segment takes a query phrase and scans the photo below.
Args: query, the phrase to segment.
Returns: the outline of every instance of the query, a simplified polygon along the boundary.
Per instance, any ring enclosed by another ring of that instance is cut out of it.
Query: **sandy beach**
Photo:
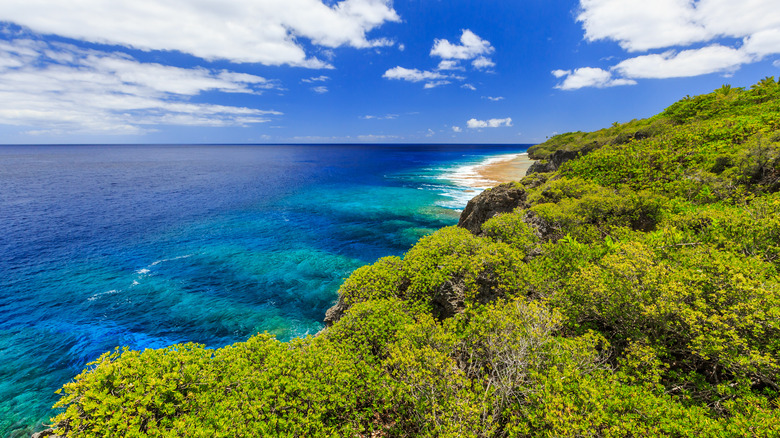
[[[480,176],[486,180],[494,181],[497,184],[505,182],[521,180],[525,176],[528,169],[534,162],[534,160],[529,159],[527,152],[500,160],[496,157],[496,161],[484,164],[476,169]]]
[[[501,183],[520,180],[525,176],[528,169],[535,161],[529,158],[527,153],[510,154],[493,157],[478,165],[467,166],[458,170],[455,175],[451,175],[450,179],[455,180],[465,186],[472,187],[476,189],[483,189],[490,188]]]

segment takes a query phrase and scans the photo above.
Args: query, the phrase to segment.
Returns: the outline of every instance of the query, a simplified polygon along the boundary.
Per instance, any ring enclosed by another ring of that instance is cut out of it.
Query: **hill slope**
[[[403,258],[388,257],[354,272],[341,287],[339,304],[328,313],[330,327],[318,336],[282,343],[264,334],[215,351],[196,345],[180,345],[161,350],[109,352],[64,388],[56,422],[60,433],[71,437],[118,436],[774,436],[780,433],[780,160],[780,85],[769,77],[747,90],[724,86],[710,94],[682,99],[657,116],[593,132],[558,135],[530,150],[533,158],[554,161],[554,172],[537,173],[479,196],[469,205],[460,227],[448,227],[420,240]]]

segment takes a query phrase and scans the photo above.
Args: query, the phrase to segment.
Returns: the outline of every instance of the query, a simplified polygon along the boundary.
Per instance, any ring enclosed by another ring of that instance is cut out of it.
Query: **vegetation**
[[[533,149],[539,159],[561,150],[589,152],[549,175],[532,175],[523,180],[529,206],[488,219],[479,235],[451,226],[422,239],[402,258],[389,257],[355,271],[339,291],[348,312],[320,335],[282,343],[265,334],[215,351],[191,344],[141,352],[120,350],[105,354],[64,387],[54,422],[59,433],[71,437],[353,436],[596,437],[655,436],[779,436],[780,428],[780,85],[769,77],[747,90],[725,86],[710,94],[682,99],[657,116],[589,133],[563,134]]]

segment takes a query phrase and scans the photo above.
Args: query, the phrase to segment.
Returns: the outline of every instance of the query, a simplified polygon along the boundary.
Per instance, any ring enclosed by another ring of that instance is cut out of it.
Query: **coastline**
[[[527,171],[535,161],[529,158],[528,153],[522,153],[511,156],[507,156],[497,157],[478,167],[476,171],[483,179],[491,181],[496,185],[502,183],[521,180],[525,175]]]
[[[522,153],[518,153],[494,156],[476,165],[466,166],[459,169],[455,173],[448,176],[448,179],[455,181],[459,185],[469,187],[476,191],[491,188],[502,183],[521,180],[525,175],[527,171],[535,161],[529,158],[527,152]]]

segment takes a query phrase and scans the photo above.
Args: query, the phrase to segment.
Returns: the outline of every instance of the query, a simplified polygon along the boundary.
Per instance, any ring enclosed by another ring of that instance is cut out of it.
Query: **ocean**
[[[528,145],[226,145],[212,146],[162,145],[103,146],[0,146],[0,409],[0,436],[27,436],[47,422],[59,387],[84,369],[85,363],[120,345],[134,349],[157,348],[181,342],[197,342],[215,348],[243,340],[258,332],[270,332],[282,340],[318,333],[325,311],[336,301],[338,285],[356,268],[387,255],[403,255],[420,237],[457,222],[459,212],[476,192],[464,182],[475,166],[501,155],[524,152]]]

